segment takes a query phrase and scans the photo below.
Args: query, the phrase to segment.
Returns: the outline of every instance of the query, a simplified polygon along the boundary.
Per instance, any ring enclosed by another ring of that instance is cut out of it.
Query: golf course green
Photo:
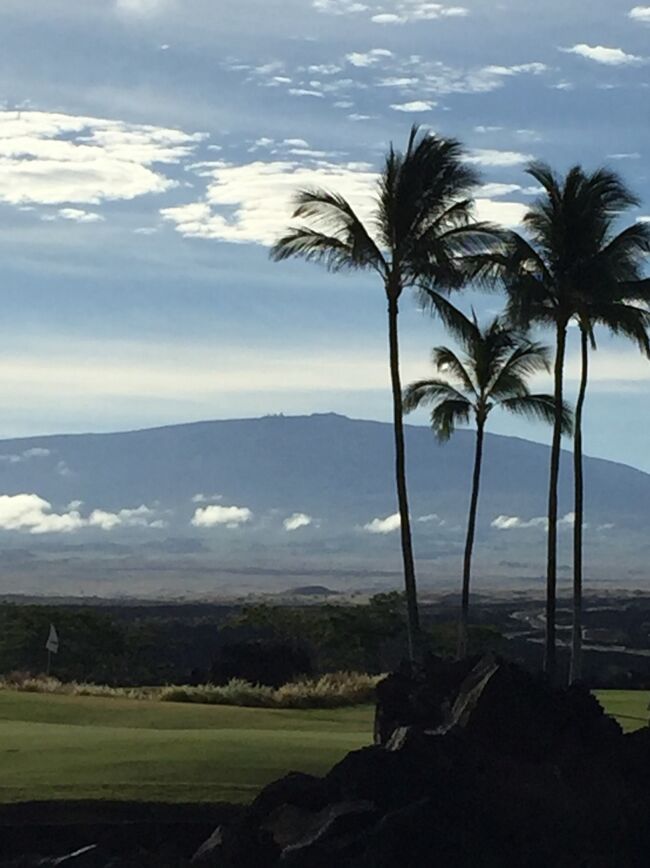
[[[89,799],[180,802],[249,801],[262,786],[291,769],[321,774],[350,750],[371,743],[372,707],[360,707],[331,710],[276,710],[166,703],[152,701],[21,693],[0,690],[0,754],[1,758],[0,803],[34,800]],[[647,724],[650,692],[605,691],[598,695],[608,711],[617,715],[628,730]]]

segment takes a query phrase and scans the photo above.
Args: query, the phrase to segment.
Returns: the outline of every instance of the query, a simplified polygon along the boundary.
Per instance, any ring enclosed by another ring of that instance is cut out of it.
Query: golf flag
[[[56,630],[53,624],[50,624],[50,630],[48,638],[45,646],[48,651],[54,653],[58,653],[59,647],[59,638]]]

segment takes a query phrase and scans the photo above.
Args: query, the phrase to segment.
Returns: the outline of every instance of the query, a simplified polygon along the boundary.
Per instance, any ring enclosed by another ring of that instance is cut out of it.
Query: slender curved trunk
[[[477,425],[473,478],[464,557],[461,609],[459,627],[457,655],[459,659],[467,655],[468,646],[469,606],[472,556],[475,532],[481,473],[484,433],[484,423],[480,421]]]
[[[582,611],[583,551],[584,496],[582,438],[582,417],[588,379],[589,349],[587,332],[582,328],[581,333],[581,377],[578,397],[575,410],[574,426],[574,509],[575,517],[573,542],[574,546],[573,622],[572,627],[572,641],[569,683],[572,684],[580,681],[582,673]]]
[[[563,376],[567,325],[566,321],[558,321],[556,331],[556,354],[554,368],[554,387],[555,415],[551,453],[548,506],[547,577],[546,622],[544,669],[550,681],[555,683],[557,675],[556,644],[556,599],[557,577],[557,529],[558,507],[558,487],[560,463],[562,427],[563,391]]]
[[[407,492],[403,419],[402,391],[399,368],[398,319],[398,301],[396,296],[389,295],[388,313],[389,317],[389,341],[391,384],[392,388],[395,451],[395,468],[403,563],[405,589],[407,605],[409,654],[412,661],[416,660],[420,651],[420,629],[413,553]]]

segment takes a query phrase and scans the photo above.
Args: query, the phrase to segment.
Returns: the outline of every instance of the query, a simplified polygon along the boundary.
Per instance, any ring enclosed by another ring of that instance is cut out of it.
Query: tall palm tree
[[[596,326],[604,326],[614,335],[620,335],[634,341],[645,355],[650,358],[650,339],[648,333],[650,322],[647,303],[650,298],[650,282],[642,278],[643,260],[650,247],[650,225],[636,224],[631,230],[613,237],[610,244],[616,242],[619,251],[610,283],[596,287],[593,292],[582,297],[578,319],[580,331],[581,362],[580,379],[575,415],[573,460],[574,464],[574,511],[575,517],[573,543],[574,562],[572,638],[569,683],[581,681],[582,673],[582,610],[584,499],[582,419],[588,381],[590,349],[596,349],[594,330]]]
[[[463,564],[462,593],[458,640],[458,657],[464,656],[467,651],[471,570],[483,454],[484,433],[489,414],[496,408],[552,423],[554,419],[554,400],[551,394],[531,394],[527,382],[531,375],[543,370],[549,370],[548,349],[540,344],[529,340],[498,317],[481,329],[474,314],[471,320],[467,319],[460,343],[465,354],[461,357],[444,345],[432,350],[432,364],[442,376],[410,383],[405,393],[404,406],[407,413],[423,405],[432,405],[431,420],[433,430],[441,441],[446,441],[452,436],[458,424],[467,424],[472,417],[476,427],[475,458]],[[563,417],[563,430],[570,430],[571,414],[566,408]]]
[[[380,278],[388,304],[388,326],[395,450],[395,472],[408,617],[409,651],[413,660],[420,645],[420,629],[406,481],[402,396],[399,363],[398,325],[399,302],[405,288],[425,285],[427,298],[445,322],[453,325],[455,309],[444,296],[444,291],[460,285],[459,255],[477,251],[485,228],[473,221],[471,193],[479,181],[476,173],[463,159],[463,149],[457,141],[421,133],[413,126],[404,153],[390,146],[378,183],[370,219],[364,224],[348,201],[341,195],[322,189],[304,190],[297,195],[293,217],[301,221],[276,243],[271,254],[276,261],[296,257],[322,264],[332,271],[363,270],[374,272]]]
[[[469,256],[465,263],[469,275],[489,286],[499,284],[507,291],[509,318],[521,327],[536,324],[553,328],[555,332],[554,392],[555,411],[549,478],[548,507],[546,630],[544,667],[551,681],[556,679],[556,624],[558,486],[562,429],[564,367],[568,323],[579,312],[582,298],[611,284],[614,275],[630,276],[629,253],[638,247],[645,230],[641,223],[612,238],[612,226],[617,214],[637,202],[615,173],[603,168],[588,174],[581,166],[574,166],[562,178],[544,163],[532,163],[527,170],[543,191],[523,219],[524,234],[510,233],[488,255]]]

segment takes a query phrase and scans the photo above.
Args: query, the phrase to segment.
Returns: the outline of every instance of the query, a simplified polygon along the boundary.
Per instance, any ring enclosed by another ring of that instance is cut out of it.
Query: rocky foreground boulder
[[[294,773],[268,786],[232,823],[220,826],[195,854],[192,865],[220,868],[493,868],[645,868],[650,862],[650,729],[626,736],[585,688],[560,690],[506,661],[488,656],[452,663],[431,659],[420,673],[398,672],[379,683],[375,745],[350,753],[323,778]]]

